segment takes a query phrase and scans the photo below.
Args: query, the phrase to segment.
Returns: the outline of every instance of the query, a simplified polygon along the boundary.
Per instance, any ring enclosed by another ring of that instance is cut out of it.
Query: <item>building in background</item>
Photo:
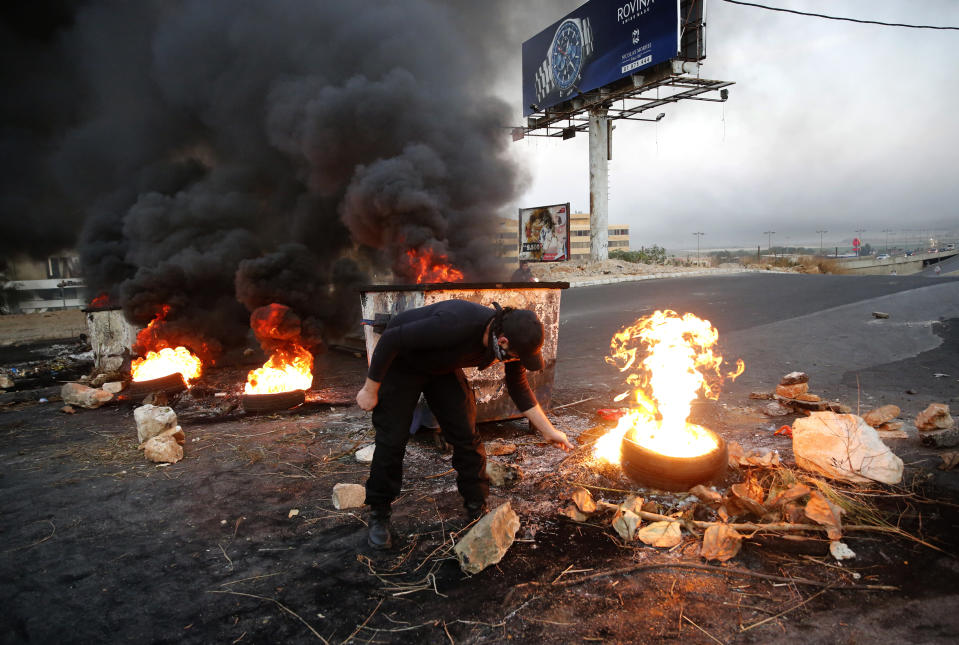
[[[4,313],[28,313],[53,310],[83,308],[87,303],[85,283],[82,276],[79,258],[74,251],[68,250],[42,260],[37,260],[22,256],[2,258],[3,269],[0,273],[0,310]]]
[[[570,217],[571,237],[571,260],[590,260],[590,213],[572,213]],[[630,246],[628,225],[618,224],[610,224],[608,230],[608,251],[621,250],[628,251]]]
[[[499,218],[495,238],[495,244],[497,256],[506,264],[516,264],[518,261],[519,239],[517,218]]]
[[[590,213],[570,213],[570,259],[580,261],[590,259]],[[519,242],[517,218],[500,218],[495,238],[497,254],[506,263],[517,263]],[[617,250],[624,250],[628,251],[630,246],[628,225],[612,224],[608,230],[608,247],[610,251]]]

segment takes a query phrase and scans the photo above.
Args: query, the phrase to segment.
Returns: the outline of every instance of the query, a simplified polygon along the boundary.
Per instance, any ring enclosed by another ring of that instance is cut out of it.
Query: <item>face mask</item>
[[[490,344],[493,350],[493,353],[496,359],[500,361],[507,361],[510,357],[507,352],[498,342],[498,338],[491,330],[490,335]]]

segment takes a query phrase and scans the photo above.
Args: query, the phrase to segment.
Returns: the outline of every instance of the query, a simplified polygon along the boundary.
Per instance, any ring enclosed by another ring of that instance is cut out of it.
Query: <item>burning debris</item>
[[[164,324],[172,309],[169,305],[164,305],[147,326],[137,334],[135,349],[142,357],[134,359],[131,364],[131,375],[134,382],[154,382],[179,373],[186,387],[202,375],[202,362],[191,350],[184,346],[171,347],[163,332]]]
[[[269,359],[262,367],[250,372],[244,390],[246,394],[269,394],[309,389],[312,384],[313,355],[304,347],[301,335],[301,320],[289,307],[275,303],[258,309],[251,314],[250,325],[263,350],[269,355]]]
[[[407,254],[409,265],[408,271],[400,271],[401,275],[409,273],[416,284],[450,282],[462,281],[464,277],[463,273],[451,265],[446,256],[435,254],[429,249],[421,252],[414,249],[408,249]]]
[[[745,368],[739,360],[736,369],[724,375],[721,369],[723,358],[711,351],[718,339],[718,333],[709,322],[689,313],[682,316],[668,310],[655,312],[616,334],[611,341],[611,356],[606,360],[628,374],[625,381],[636,389],[617,396],[616,401],[630,399],[634,405],[619,418],[616,427],[596,442],[593,453],[597,460],[619,464],[633,477],[659,487],[684,490],[695,484],[710,480],[720,474],[726,463],[726,447],[723,439],[708,429],[688,422],[692,402],[700,391],[708,398],[717,398],[722,379],[739,377]]]
[[[8,39],[14,59],[32,61],[9,72],[16,99],[7,102],[12,158],[21,171],[4,174],[0,246],[41,258],[78,242],[86,280],[96,297],[93,308],[110,301],[123,308],[129,321],[144,325],[166,304],[176,309],[164,335],[172,347],[187,346],[206,364],[244,343],[246,311],[271,302],[284,302],[329,334],[358,318],[352,288],[377,272],[408,282],[425,273],[424,281],[500,278],[489,233],[519,191],[521,178],[501,126],[509,121],[509,105],[489,95],[489,81],[501,68],[504,47],[476,44],[512,31],[515,15],[508,3],[443,5],[417,0],[400,5],[378,2],[362,11],[335,3],[271,3],[236,6],[229,2],[185,0],[173,12],[158,4],[121,6],[95,0],[22,18]],[[51,77],[72,89],[70,107],[47,101]],[[32,204],[34,217],[23,219],[23,204]],[[261,271],[262,265],[283,266],[284,271]]]

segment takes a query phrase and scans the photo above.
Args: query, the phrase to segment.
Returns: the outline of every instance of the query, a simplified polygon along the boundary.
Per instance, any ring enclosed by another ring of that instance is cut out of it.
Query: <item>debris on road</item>
[[[611,525],[618,535],[626,542],[631,542],[636,536],[637,531],[641,524],[641,519],[638,514],[628,509],[621,508],[615,512],[611,521]]]
[[[510,455],[516,452],[517,448],[516,444],[499,439],[484,443],[487,456],[505,456]]]
[[[959,427],[950,413],[948,405],[940,403],[934,403],[918,414],[914,423],[919,432],[920,442],[924,445],[936,448],[949,448],[959,445]]]
[[[582,487],[575,487],[571,496],[573,502],[580,511],[585,514],[591,514],[597,511],[597,506],[590,492]]]
[[[371,463],[373,459],[373,455],[375,451],[375,444],[370,444],[356,451],[354,454],[356,461],[360,463]]]
[[[793,425],[793,449],[796,462],[802,468],[834,478],[857,483],[865,483],[871,480],[889,484],[897,484],[902,480],[903,462],[882,441],[875,430],[857,415],[828,412],[812,412],[810,417],[797,419]]]
[[[519,518],[508,501],[488,513],[476,522],[454,547],[454,551],[459,561],[461,569],[468,574],[476,574],[491,565],[500,562],[507,551],[512,545],[520,524]]]
[[[872,427],[876,428],[893,420],[900,416],[901,411],[898,406],[889,404],[866,412],[863,416],[863,420]]]
[[[156,406],[147,404],[134,409],[134,418],[137,429],[138,442],[142,444],[151,438],[169,430],[177,427],[177,416],[172,408],[164,406]]]
[[[66,383],[61,389],[61,397],[65,404],[91,409],[97,408],[110,401],[114,398],[113,394],[104,390],[90,387],[79,383]]]
[[[490,480],[491,485],[497,487],[508,487],[513,485],[524,476],[523,470],[518,466],[497,461],[491,459],[486,462],[486,472]]]
[[[939,403],[932,403],[924,410],[918,414],[914,423],[916,427],[919,431],[927,431],[951,428],[956,424],[950,413],[949,405]]]
[[[333,486],[332,499],[333,505],[337,510],[341,510],[360,507],[364,505],[366,489],[363,485],[351,483],[339,483]]]
[[[672,548],[679,544],[682,540],[682,532],[679,522],[661,521],[656,521],[640,529],[637,534],[637,538],[644,543],[650,546],[662,548]]]
[[[953,469],[957,466],[959,466],[959,452],[946,452],[939,455],[943,463],[937,467],[941,470],[947,471]]]
[[[849,546],[842,542],[837,540],[835,540],[830,543],[830,553],[836,561],[840,561],[855,558],[856,554]]]
[[[145,458],[151,461],[159,463],[175,463],[183,459],[183,445],[185,441],[185,435],[180,427],[176,426],[146,440],[141,446],[144,451]]]
[[[120,393],[125,387],[125,383],[122,381],[111,381],[103,384],[102,387],[103,390],[115,395]]]
[[[717,560],[723,563],[736,556],[739,552],[742,540],[744,536],[734,529],[726,525],[709,526],[705,531],[699,555],[706,560]]]

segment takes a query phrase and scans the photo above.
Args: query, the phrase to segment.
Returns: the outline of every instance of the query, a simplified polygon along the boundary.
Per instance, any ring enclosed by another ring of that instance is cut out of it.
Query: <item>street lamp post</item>
[[[700,243],[701,236],[705,234],[702,232],[694,232],[693,235],[697,237],[697,266],[701,266]]]
[[[823,252],[823,234],[829,230],[817,230],[816,232],[821,235],[820,236],[820,256],[822,256]]]
[[[892,229],[883,229],[883,231],[881,231],[885,233],[885,244],[884,251],[887,255],[888,253],[888,245],[889,233],[893,232]]]
[[[767,247],[770,254],[771,254],[771,235],[776,233],[774,232],[776,231],[765,231],[764,234],[767,234]]]

